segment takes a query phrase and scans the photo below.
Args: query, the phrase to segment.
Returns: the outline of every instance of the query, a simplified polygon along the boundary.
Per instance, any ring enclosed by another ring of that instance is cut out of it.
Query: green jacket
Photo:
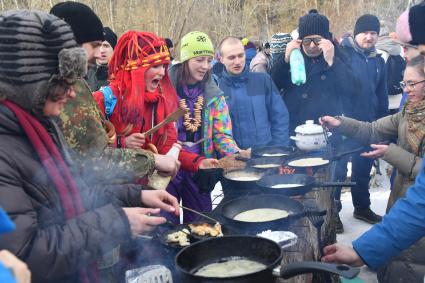
[[[108,146],[108,137],[103,124],[103,119],[97,105],[85,80],[81,79],[74,86],[76,93],[76,98],[68,101],[60,117],[61,121],[61,129],[70,148],[73,152],[73,158],[80,173],[88,183],[96,182],[113,183],[128,183],[145,176],[153,171],[155,163],[153,154],[143,150],[122,149],[114,148]]]

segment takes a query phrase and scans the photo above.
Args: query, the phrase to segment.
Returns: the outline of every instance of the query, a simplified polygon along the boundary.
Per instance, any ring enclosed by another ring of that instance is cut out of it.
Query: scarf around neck
[[[8,99],[1,103],[15,114],[21,126],[38,156],[49,177],[52,181],[59,196],[65,219],[70,220],[81,214],[85,211],[79,191],[73,178],[56,145],[44,126],[33,116]],[[80,280],[85,283],[94,282],[99,282],[98,271],[96,266],[92,265],[90,272],[93,278],[89,280],[88,271],[84,268],[80,268]]]
[[[407,131],[407,140],[409,144],[412,148],[415,154],[422,154],[422,149],[425,136],[425,99],[417,102],[410,102],[408,101],[405,107],[405,112],[408,126]]]

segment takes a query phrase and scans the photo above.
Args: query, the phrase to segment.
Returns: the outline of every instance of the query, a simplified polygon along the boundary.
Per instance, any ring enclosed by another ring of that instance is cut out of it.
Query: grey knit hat
[[[71,82],[77,78],[84,76],[87,70],[87,56],[85,51],[77,45],[72,31],[69,25],[55,16],[44,12],[24,10],[8,11],[0,14],[0,96],[10,100],[27,110],[35,112],[41,102],[45,102],[49,83],[53,79]]]

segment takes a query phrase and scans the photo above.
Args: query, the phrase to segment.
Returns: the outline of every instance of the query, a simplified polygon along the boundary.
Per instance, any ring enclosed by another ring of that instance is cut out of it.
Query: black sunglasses
[[[302,44],[307,46],[311,44],[311,42],[315,42],[313,43],[317,46],[320,42],[323,39],[319,37],[315,37],[313,38],[305,38],[302,40]]]

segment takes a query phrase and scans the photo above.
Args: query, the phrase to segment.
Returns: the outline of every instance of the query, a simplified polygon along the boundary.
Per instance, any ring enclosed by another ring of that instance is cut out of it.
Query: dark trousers
[[[373,165],[373,159],[365,158],[360,156],[360,153],[355,153],[350,156],[344,156],[337,162],[333,178],[334,181],[345,181],[347,174],[347,164],[351,156],[352,166],[351,181],[357,183],[357,185],[351,188],[351,192],[353,205],[356,209],[365,209],[370,207],[370,196],[369,192],[370,172]],[[354,140],[350,139],[344,141],[342,147],[344,151],[357,148],[362,145]],[[334,197],[338,211],[341,209],[340,196],[341,198],[341,188],[337,188]],[[367,145],[362,152],[372,150]]]

